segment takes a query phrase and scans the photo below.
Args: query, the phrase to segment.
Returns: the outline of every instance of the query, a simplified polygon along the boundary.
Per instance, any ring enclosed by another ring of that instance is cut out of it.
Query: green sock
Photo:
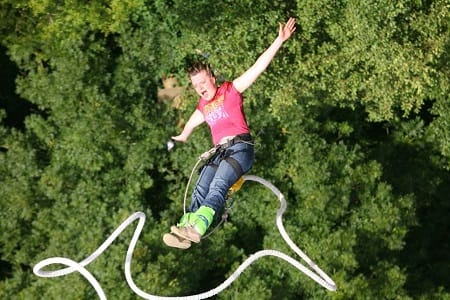
[[[197,231],[199,233],[203,236],[211,224],[212,223],[215,212],[212,208],[205,206],[201,206],[193,215],[194,227]]]
[[[185,227],[193,224],[193,220],[194,214],[190,212],[189,212],[185,214],[180,218],[179,224],[178,222],[177,226],[181,227]]]

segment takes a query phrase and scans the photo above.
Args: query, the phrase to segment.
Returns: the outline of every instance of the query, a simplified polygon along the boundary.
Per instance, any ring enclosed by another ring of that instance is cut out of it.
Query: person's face
[[[203,70],[198,73],[194,75],[190,76],[191,81],[194,88],[197,93],[204,99],[209,101],[213,98],[215,94],[217,89],[216,84],[216,80],[214,76],[210,76],[205,70]]]

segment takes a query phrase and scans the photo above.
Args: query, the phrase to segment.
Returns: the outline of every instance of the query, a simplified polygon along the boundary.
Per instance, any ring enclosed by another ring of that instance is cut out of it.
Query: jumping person
[[[189,67],[187,71],[194,89],[200,97],[197,107],[187,122],[180,135],[171,138],[176,141],[186,142],[188,138],[195,128],[205,122],[209,125],[216,152],[208,161],[202,169],[192,195],[192,201],[188,212],[181,219],[178,225],[171,227],[171,233],[165,234],[163,239],[167,246],[185,249],[191,246],[191,242],[198,243],[213,221],[214,215],[222,209],[229,189],[240,177],[250,169],[253,163],[254,155],[253,142],[243,109],[243,100],[242,93],[249,88],[267,67],[285,41],[290,38],[295,30],[295,18],[290,18],[285,25],[279,23],[279,32],[277,37],[272,43],[259,57],[253,65],[240,76],[232,81],[227,81],[217,87],[215,76],[209,65],[198,62]]]

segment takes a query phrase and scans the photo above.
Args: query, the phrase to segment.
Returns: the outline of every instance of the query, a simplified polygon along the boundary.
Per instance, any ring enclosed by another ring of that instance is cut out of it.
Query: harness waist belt
[[[243,142],[253,142],[253,140],[251,134],[247,133],[245,134],[241,134],[237,135],[232,139],[231,139],[224,143],[217,145],[218,148],[227,148],[232,146],[238,143]]]

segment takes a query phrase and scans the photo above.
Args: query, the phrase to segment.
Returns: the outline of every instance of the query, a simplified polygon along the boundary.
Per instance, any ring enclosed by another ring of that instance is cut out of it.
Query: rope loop
[[[239,277],[242,272],[254,262],[259,259],[266,256],[275,256],[287,262],[328,290],[333,291],[337,289],[336,285],[332,279],[323,271],[303,252],[299,248],[289,237],[284,228],[282,221],[282,216],[286,209],[286,202],[284,197],[278,189],[269,182],[259,177],[251,175],[243,175],[244,181],[255,181],[269,188],[277,197],[281,203],[276,215],[276,224],[281,235],[290,248],[306,262],[308,267],[291,257],[277,250],[261,250],[249,256],[225,281],[215,288],[203,293],[193,295],[177,297],[169,297],[153,295],[146,293],[136,286],[131,276],[131,266],[132,256],[137,242],[144,225],[146,216],[143,212],[136,212],[126,219],[107,239],[101,246],[85,259],[80,262],[76,262],[70,259],[62,257],[54,257],[42,260],[34,266],[33,270],[34,274],[40,277],[60,277],[74,272],[78,272],[86,278],[96,291],[100,300],[107,300],[106,296],[98,281],[93,276],[85,267],[100,256],[123,231],[137,219],[138,223],[134,232],[127,251],[125,261],[125,277],[127,282],[130,287],[136,294],[145,299],[155,299],[159,300],[170,299],[190,300],[199,299],[206,299],[218,294],[228,287],[235,280]],[[42,270],[46,267],[52,265],[62,265],[67,267],[58,270],[48,271]]]

